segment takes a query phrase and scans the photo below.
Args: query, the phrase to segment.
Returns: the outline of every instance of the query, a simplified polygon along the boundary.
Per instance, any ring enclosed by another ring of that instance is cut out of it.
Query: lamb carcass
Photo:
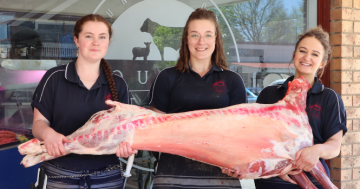
[[[114,106],[114,108],[94,114],[85,125],[67,137],[74,142],[64,144],[67,153],[86,154],[114,154],[119,144],[124,141],[130,142],[133,149],[155,151],[175,154],[216,166],[240,172],[247,179],[267,178],[286,173],[294,168],[296,151],[313,145],[313,137],[312,132],[305,109],[307,92],[310,87],[309,83],[302,77],[289,83],[289,88],[284,99],[274,104],[242,104],[220,109],[204,110],[170,114],[159,114],[147,109],[132,105],[123,104],[118,102],[107,101],[108,104]],[[46,150],[36,138],[19,146],[19,153],[28,155],[20,162],[26,167],[55,158],[46,154]],[[311,173],[326,188],[336,188],[328,178],[322,165],[318,163]],[[293,177],[302,188],[316,188],[303,172]]]

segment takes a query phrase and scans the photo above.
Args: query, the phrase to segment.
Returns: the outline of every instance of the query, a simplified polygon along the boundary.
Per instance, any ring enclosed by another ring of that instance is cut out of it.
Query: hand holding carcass
[[[291,179],[289,175],[295,175],[300,174],[303,170],[309,172],[314,168],[316,164],[319,160],[320,154],[319,156],[319,151],[316,146],[310,146],[312,147],[307,147],[300,150],[296,153],[296,157],[295,158],[296,162],[295,167],[298,169],[295,169],[286,173],[287,174],[279,175],[279,177],[285,181],[295,184],[298,184],[292,179]]]
[[[59,157],[57,156],[62,156],[66,155],[66,153],[63,142],[64,143],[69,143],[73,142],[63,135],[51,129],[48,129],[48,133],[45,135],[44,140],[45,147],[47,151],[47,152],[50,156],[54,156]]]
[[[320,156],[320,151],[321,150],[317,149],[317,145],[315,145],[313,146],[304,148],[300,150],[296,153],[296,158],[295,156],[296,161],[296,165],[295,165],[298,169],[303,170],[309,172],[314,168],[316,164],[319,160]]]
[[[285,174],[281,175],[278,176],[285,181],[295,184],[297,184],[294,180],[289,177],[289,175],[296,175],[302,172],[302,170],[297,169],[293,169],[295,170],[290,171]]]
[[[121,142],[119,146],[116,151],[116,155],[119,157],[124,157],[126,158],[132,155],[137,153],[138,152],[137,150],[133,150],[128,142]]]
[[[241,180],[242,179],[244,178],[244,175],[241,175],[239,171],[232,172],[231,170],[224,168],[222,168],[222,173],[223,173],[231,177],[237,178]]]

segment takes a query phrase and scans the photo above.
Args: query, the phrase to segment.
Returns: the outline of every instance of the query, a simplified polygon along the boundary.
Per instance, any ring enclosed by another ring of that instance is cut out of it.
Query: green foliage
[[[155,44],[158,48],[161,54],[163,60],[164,47],[170,47],[176,50],[177,50],[180,48],[181,44],[181,40],[183,29],[184,28],[168,27],[160,26],[156,28],[153,38],[153,40]]]
[[[231,59],[232,53],[229,52],[231,46],[234,46],[234,41],[228,26],[220,13],[216,8],[211,8],[213,9],[208,9],[214,12],[218,20],[218,22],[220,26],[221,33],[223,37],[223,46],[225,54],[227,58],[227,59]],[[229,6],[220,7],[221,12],[222,12],[231,28],[233,34],[236,42],[240,41],[244,41],[244,38],[239,29],[240,28],[234,27],[236,24],[236,20],[235,15],[231,8],[231,7],[235,5],[227,5]]]
[[[304,23],[303,7],[304,1],[300,2],[301,6],[298,10],[294,9],[291,13],[287,13],[286,9],[281,0],[254,0],[225,6],[220,8],[232,28],[232,30],[237,41],[261,42],[282,43],[294,43],[294,33],[300,33],[303,31]],[[222,20],[219,19],[219,23],[223,26]],[[219,18],[219,14],[217,14],[218,18]]]
[[[299,8],[294,8],[289,11],[283,4],[283,0],[253,0],[232,4],[220,7],[221,11],[225,17],[225,20],[216,8],[208,9],[214,12],[218,20],[223,38],[223,44],[225,53],[228,59],[232,59],[236,55],[229,50],[233,50],[235,44],[233,38],[234,37],[236,42],[257,42],[280,43],[295,43],[297,39],[297,35],[304,32],[305,24],[304,5],[306,0],[301,0]],[[176,50],[180,49],[183,28],[169,27],[160,26],[158,24],[152,28],[154,42],[160,51],[163,60],[164,47],[170,47]],[[157,63],[157,66],[161,69],[175,65],[177,61],[164,61]],[[226,20],[231,28],[226,24]],[[230,28],[233,34],[231,36]]]

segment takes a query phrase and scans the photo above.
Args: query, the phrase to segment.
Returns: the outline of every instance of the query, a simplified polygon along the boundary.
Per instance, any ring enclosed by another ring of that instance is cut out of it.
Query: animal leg
[[[274,170],[269,171],[265,172],[265,162],[264,164],[264,168],[263,168],[265,173],[260,176],[263,178],[268,178],[275,175],[283,174],[283,172],[287,172],[291,169],[293,165],[291,160],[284,160],[277,162],[277,163]]]
[[[35,138],[18,146],[18,150],[21,155],[30,154],[40,154],[46,151],[45,147],[41,147],[44,145],[40,145],[43,143],[41,142]]]
[[[137,59],[136,58],[136,56],[133,56],[133,60]]]
[[[317,189],[317,188],[309,179],[304,172],[302,172],[296,175],[290,175],[293,180],[303,189]]]
[[[328,177],[324,168],[320,161],[318,161],[318,162],[315,166],[310,172],[314,177],[324,188],[329,189],[337,189],[337,187],[332,183]]]
[[[36,155],[30,154],[25,156],[21,162],[21,164],[23,164],[25,168],[30,167],[39,163],[56,158],[56,156],[51,156],[47,153],[44,153]]]

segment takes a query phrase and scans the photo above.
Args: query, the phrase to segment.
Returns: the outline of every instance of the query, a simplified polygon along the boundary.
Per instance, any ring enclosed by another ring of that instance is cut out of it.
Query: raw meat
[[[2,130],[1,132],[0,130],[0,145],[1,145],[17,141],[16,138],[16,134],[14,132]]]
[[[284,99],[275,104],[242,104],[220,109],[204,110],[172,114],[159,114],[144,108],[111,101],[106,102],[115,107],[110,110],[95,113],[85,125],[67,137],[74,142],[65,145],[66,153],[87,154],[114,154],[119,144],[123,141],[129,142],[133,149],[155,151],[175,154],[220,167],[238,171],[248,179],[267,178],[284,174],[293,169],[296,151],[313,145],[313,137],[312,132],[305,109],[307,92],[310,87],[309,83],[302,77],[289,83],[289,89]],[[26,167],[55,158],[48,155],[44,147],[36,138],[18,147],[20,154],[28,154],[21,163]],[[315,175],[320,175],[319,182],[327,188],[336,188],[329,180],[320,162],[311,172]],[[303,187],[314,188],[303,172],[293,178]]]
[[[16,136],[16,134],[15,133],[10,131],[6,131],[2,130],[1,132],[0,130],[0,138],[15,138]]]

